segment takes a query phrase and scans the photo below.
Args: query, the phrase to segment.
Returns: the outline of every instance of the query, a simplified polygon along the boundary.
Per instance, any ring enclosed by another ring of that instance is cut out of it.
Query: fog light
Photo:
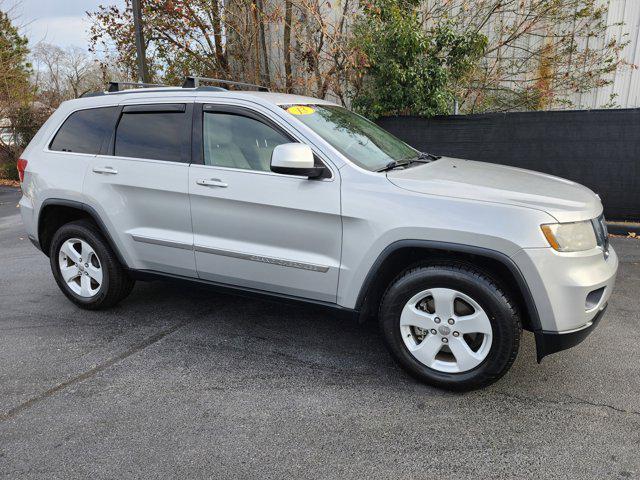
[[[601,300],[605,290],[605,286],[600,288],[592,291],[587,295],[585,305],[585,310],[589,311],[597,307]]]

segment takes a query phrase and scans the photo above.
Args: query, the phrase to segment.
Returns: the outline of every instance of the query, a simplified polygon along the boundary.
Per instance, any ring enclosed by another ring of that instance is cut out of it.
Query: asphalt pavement
[[[16,190],[0,186],[0,478],[8,478],[350,478],[537,478],[640,478],[640,240],[612,239],[622,261],[617,286],[600,327],[581,345],[536,363],[533,334],[525,333],[517,362],[502,380],[485,390],[462,394],[447,393],[418,383],[398,368],[385,351],[375,325],[361,325],[317,307],[285,305],[216,293],[208,289],[161,282],[137,283],[131,296],[111,311],[87,312],[74,307],[59,291],[50,272],[48,259],[31,245],[21,228]]]

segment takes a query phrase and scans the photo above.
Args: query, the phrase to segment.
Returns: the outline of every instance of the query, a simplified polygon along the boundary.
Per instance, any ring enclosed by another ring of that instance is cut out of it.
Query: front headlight
[[[549,244],[556,250],[562,252],[573,252],[589,250],[597,247],[597,241],[593,225],[591,221],[582,221],[584,222],[567,223],[549,224],[541,225],[541,228]]]

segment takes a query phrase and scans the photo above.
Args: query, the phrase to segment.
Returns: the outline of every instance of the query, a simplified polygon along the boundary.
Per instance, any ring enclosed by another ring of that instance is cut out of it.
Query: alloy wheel
[[[401,313],[399,327],[405,345],[414,358],[428,367],[443,373],[461,373],[471,370],[481,364],[487,356],[491,348],[493,331],[488,315],[473,298],[457,290],[446,288],[433,288],[414,295],[405,305]]]
[[[101,262],[94,249],[84,240],[77,238],[72,238],[65,241],[60,248],[58,257],[61,276],[68,287],[76,294],[84,298],[90,298],[97,294],[103,282],[103,272]]]

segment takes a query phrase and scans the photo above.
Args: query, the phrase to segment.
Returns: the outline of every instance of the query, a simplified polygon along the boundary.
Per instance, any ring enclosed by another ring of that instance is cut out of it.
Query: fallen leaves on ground
[[[0,179],[0,185],[3,186],[20,187],[20,183],[17,181],[5,179]]]

